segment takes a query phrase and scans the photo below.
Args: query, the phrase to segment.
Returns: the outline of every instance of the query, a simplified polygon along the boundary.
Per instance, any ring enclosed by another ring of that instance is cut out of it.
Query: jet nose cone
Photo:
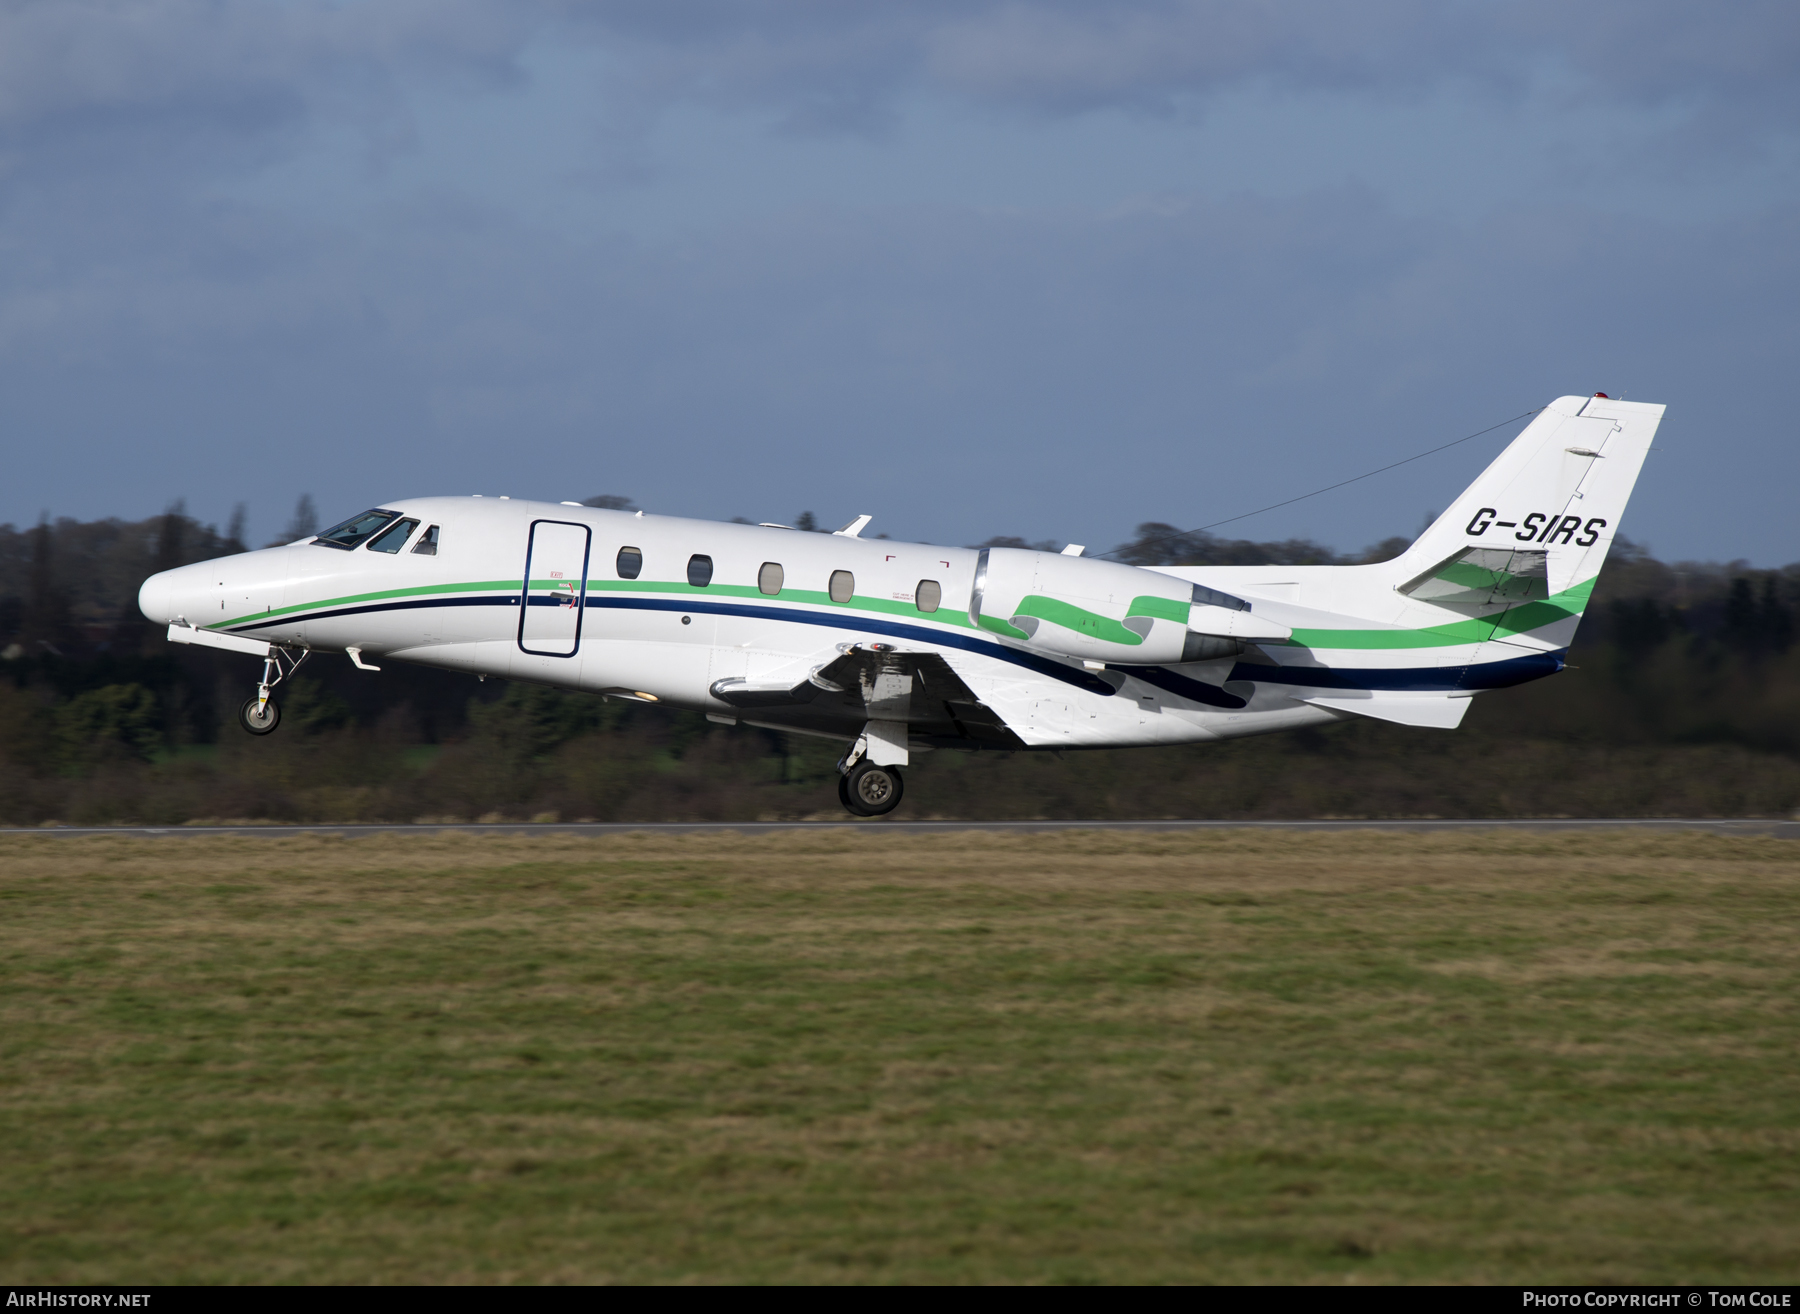
[[[208,619],[216,619],[218,593],[216,567],[213,563],[199,563],[152,575],[140,586],[139,607],[143,614],[154,623],[167,624],[183,618],[191,624],[205,624]]]
[[[140,610],[147,619],[156,624],[170,624],[173,620],[173,589],[172,572],[161,572],[146,579],[140,588],[138,602]]]

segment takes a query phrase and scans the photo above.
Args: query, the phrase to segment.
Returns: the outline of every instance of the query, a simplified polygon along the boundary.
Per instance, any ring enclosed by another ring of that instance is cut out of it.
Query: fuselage
[[[1529,635],[1494,644],[1492,621],[1445,629],[1446,612],[1398,594],[1386,567],[1245,567],[1145,569],[1054,553],[943,547],[491,497],[428,497],[381,503],[387,529],[347,548],[310,540],[183,567],[146,581],[139,604],[151,620],[269,641],[290,649],[328,650],[669,704],[736,721],[855,740],[866,714],[844,705],[756,696],[800,684],[849,648],[935,655],[1004,729],[923,704],[924,680],[894,718],[912,725],[913,747],[1071,748],[1196,742],[1323,723],[1398,700],[1453,698],[1559,670],[1580,605],[1552,606]]]

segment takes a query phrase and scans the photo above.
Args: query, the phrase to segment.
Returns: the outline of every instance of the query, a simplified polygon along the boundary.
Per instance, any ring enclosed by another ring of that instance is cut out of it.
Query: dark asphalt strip
[[[574,823],[270,825],[0,828],[0,836],[282,836],[316,834],[344,835],[459,833],[506,835],[598,835],[634,833],[695,834],[735,832],[745,834],[866,829],[912,834],[987,832],[1035,833],[1082,830],[1153,833],[1210,830],[1340,831],[1349,830],[1412,831],[1476,830],[1571,831],[1633,830],[1690,831],[1800,839],[1800,820],[1762,819],[1657,819],[1480,819],[1260,821],[1035,821],[989,822],[868,820],[714,823]]]

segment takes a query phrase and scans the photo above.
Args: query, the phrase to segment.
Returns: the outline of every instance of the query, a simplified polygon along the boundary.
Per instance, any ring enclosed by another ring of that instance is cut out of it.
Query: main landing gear
[[[257,695],[247,700],[240,709],[238,715],[239,724],[248,733],[260,736],[272,733],[280,723],[280,707],[270,698],[271,690],[299,667],[310,653],[310,649],[303,649],[297,658],[281,647],[271,647],[258,687]]]
[[[839,797],[845,808],[854,815],[868,817],[884,815],[895,809],[902,800],[904,785],[897,766],[879,766],[863,760],[839,778]]]
[[[882,816],[892,812],[902,801],[904,786],[898,763],[907,761],[905,724],[871,720],[838,765],[840,802],[852,815],[864,817]],[[877,750],[874,755],[888,758],[884,763],[871,761],[871,749]]]

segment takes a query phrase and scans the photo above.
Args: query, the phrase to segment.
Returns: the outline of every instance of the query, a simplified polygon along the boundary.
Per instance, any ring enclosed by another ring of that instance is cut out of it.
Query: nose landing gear
[[[281,647],[272,647],[267,655],[256,695],[245,702],[239,710],[238,719],[240,726],[249,733],[260,736],[270,734],[278,727],[280,720],[279,706],[270,697],[272,689],[288,676],[292,675],[310,654],[310,649],[302,649],[297,658]]]
[[[248,732],[255,735],[265,735],[273,732],[279,724],[280,716],[278,704],[263,695],[248,699],[239,710],[239,724]]]

